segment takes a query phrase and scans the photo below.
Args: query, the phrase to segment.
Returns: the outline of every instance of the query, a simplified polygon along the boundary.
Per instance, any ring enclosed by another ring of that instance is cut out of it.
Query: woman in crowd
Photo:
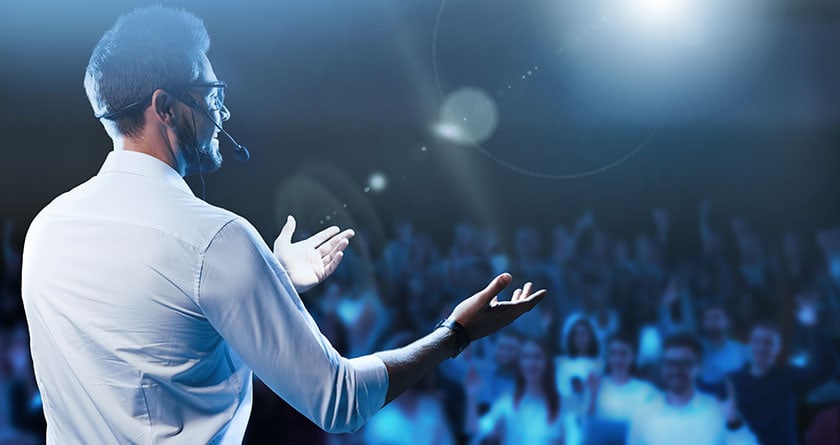
[[[589,417],[586,423],[584,443],[594,445],[624,443],[628,425],[634,409],[643,404],[656,394],[657,390],[653,385],[634,376],[635,340],[632,336],[622,333],[611,334],[607,341],[606,362],[607,366],[605,376],[601,377],[593,373],[587,378],[587,384],[590,394],[588,412]]]
[[[530,339],[523,342],[520,352],[520,358],[513,392],[500,395],[487,414],[476,422],[477,402],[476,398],[479,385],[474,374],[467,383],[471,429],[475,432],[473,444],[497,443],[501,445],[565,445],[565,434],[561,412],[561,400],[556,387],[554,365],[550,348],[542,340]]]
[[[597,334],[592,322],[587,318],[579,314],[570,315],[564,325],[562,339],[565,354],[556,359],[556,383],[564,404],[564,414],[567,424],[567,444],[575,445],[580,443],[578,439],[581,421],[586,412],[588,397],[585,382],[590,374],[600,374],[603,366],[600,356],[600,347]]]

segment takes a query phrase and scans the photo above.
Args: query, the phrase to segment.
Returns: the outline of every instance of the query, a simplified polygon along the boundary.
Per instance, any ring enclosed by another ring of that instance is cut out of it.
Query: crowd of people
[[[674,249],[670,214],[662,208],[651,211],[652,230],[622,239],[587,211],[569,225],[556,225],[548,234],[527,226],[516,230],[509,250],[492,230],[467,223],[456,225],[447,249],[406,218],[395,223],[393,236],[381,250],[369,246],[363,232],[352,243],[341,266],[327,282],[302,297],[324,333],[342,354],[350,357],[402,345],[430,331],[459,299],[480,289],[492,275],[509,270],[515,279],[510,289],[522,287],[528,279],[535,288],[547,288],[551,296],[504,331],[475,343],[380,411],[358,433],[327,436],[257,382],[246,443],[317,443],[342,445],[457,444],[759,444],[839,443],[840,393],[836,355],[840,338],[840,227],[811,233],[792,230],[772,239],[742,218],[733,216],[726,228],[710,224],[711,205],[704,203],[699,207],[695,250]],[[42,442],[44,423],[29,357],[26,330],[20,300],[20,254],[11,241],[12,223],[4,226],[0,353],[0,444]]]

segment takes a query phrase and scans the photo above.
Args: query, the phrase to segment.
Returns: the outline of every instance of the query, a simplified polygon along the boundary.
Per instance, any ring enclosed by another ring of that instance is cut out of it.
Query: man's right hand
[[[511,274],[503,273],[491,281],[486,288],[459,303],[449,317],[463,326],[471,340],[473,341],[491,334],[508,325],[521,315],[530,310],[538,303],[548,295],[545,289],[532,293],[532,283],[527,283],[520,289],[515,290],[510,301],[499,301],[497,295],[511,283],[512,279]]]

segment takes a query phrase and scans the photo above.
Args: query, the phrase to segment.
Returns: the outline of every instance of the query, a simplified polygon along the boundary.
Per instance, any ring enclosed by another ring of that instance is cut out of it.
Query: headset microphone
[[[208,111],[193,101],[194,108],[197,108],[206,114],[212,123],[231,141],[234,146],[234,157],[238,162],[243,163],[247,162],[250,158],[250,153],[246,147],[237,143],[235,139],[226,131],[222,127],[213,117]]]

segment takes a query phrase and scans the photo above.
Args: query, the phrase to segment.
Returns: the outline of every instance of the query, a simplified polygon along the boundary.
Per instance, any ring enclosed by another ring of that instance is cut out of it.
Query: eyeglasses
[[[222,81],[215,81],[211,82],[204,82],[177,84],[170,87],[163,87],[155,88],[155,90],[159,89],[170,90],[173,92],[183,92],[183,90],[197,88],[209,88],[213,89],[211,101],[207,111],[214,112],[227,112],[224,104],[226,83]],[[126,112],[132,109],[150,102],[154,91],[142,99],[125,106],[117,110],[100,114],[95,116],[98,119],[113,119]]]
[[[214,82],[198,83],[192,83],[176,85],[175,88],[185,89],[198,88],[209,88],[212,90],[211,103],[207,110],[212,112],[221,111],[225,108],[224,104],[225,96],[226,83],[222,81],[212,81]]]

